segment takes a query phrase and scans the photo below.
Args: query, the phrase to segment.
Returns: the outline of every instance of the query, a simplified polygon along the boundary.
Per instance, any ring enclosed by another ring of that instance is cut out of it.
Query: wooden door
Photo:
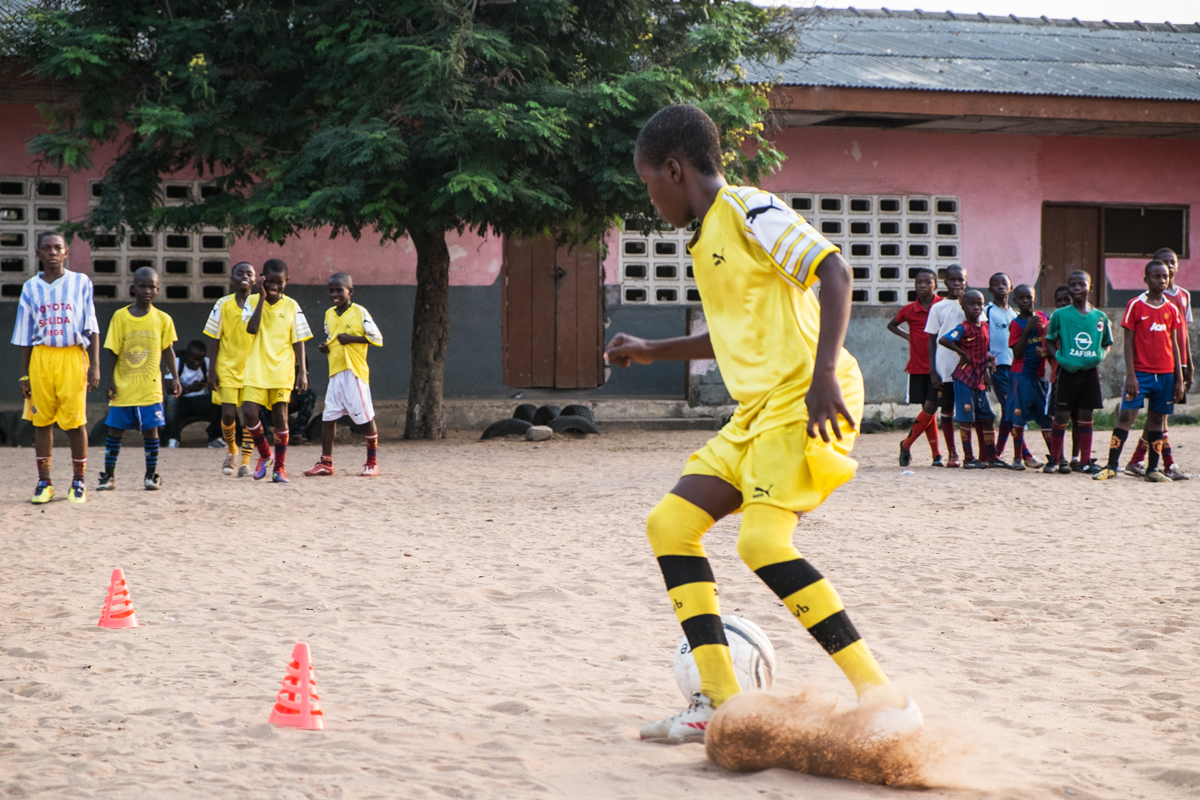
[[[1106,277],[1103,269],[1101,208],[1093,206],[1044,205],[1042,216],[1042,265],[1038,288],[1039,302],[1044,307],[1053,307],[1053,292],[1057,286],[1066,284],[1068,275],[1075,270],[1087,271],[1092,277],[1092,303],[1104,307],[1106,300]]]
[[[527,388],[594,388],[603,384],[602,345],[602,275],[598,250],[593,247],[556,247],[552,238],[540,237],[533,240],[505,239],[502,275],[504,381],[507,386]]]

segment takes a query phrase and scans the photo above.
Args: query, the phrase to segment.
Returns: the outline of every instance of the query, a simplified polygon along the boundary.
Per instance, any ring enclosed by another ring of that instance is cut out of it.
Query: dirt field
[[[707,762],[702,747],[648,745],[636,740],[639,724],[683,707],[671,670],[671,651],[680,635],[642,531],[643,518],[707,434],[629,433],[550,443],[479,442],[469,433],[435,443],[386,442],[381,451],[382,478],[300,478],[319,453],[313,446],[292,448],[290,486],[222,477],[219,452],[195,448],[162,452],[163,492],[140,490],[140,447],[123,453],[115,494],[92,494],[88,505],[31,506],[32,451],[0,450],[3,601],[0,622],[0,796],[169,798],[875,798],[912,796],[905,791],[788,773],[731,774]],[[860,476],[799,526],[796,544],[841,592],[852,618],[893,678],[919,698],[929,735],[949,752],[933,773],[945,786],[920,795],[941,798],[1180,798],[1200,796],[1200,558],[1194,514],[1200,481],[1156,486],[1126,478],[1102,485],[1078,476],[932,470],[919,442],[911,475],[895,465],[896,434],[878,434],[859,441]],[[719,523],[707,540],[726,610],[750,617],[770,634],[780,659],[776,692],[809,685],[852,698],[838,670],[735,556],[736,519]],[[273,728],[267,719],[293,643],[310,642],[328,728],[320,733]],[[142,627],[115,631],[96,628],[111,569],[125,569]],[[1172,433],[1180,463],[1200,471],[1200,428]],[[335,453],[339,470],[361,464],[362,448],[344,445]],[[68,451],[57,449],[55,483],[65,490]],[[92,480],[104,456],[92,449]]]

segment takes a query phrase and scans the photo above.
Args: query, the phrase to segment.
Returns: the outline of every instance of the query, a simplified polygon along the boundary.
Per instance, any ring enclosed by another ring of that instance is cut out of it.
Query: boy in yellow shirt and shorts
[[[262,480],[273,462],[272,481],[278,483],[290,482],[284,467],[289,437],[287,407],[293,390],[306,391],[308,384],[306,355],[303,343],[313,337],[305,316],[297,301],[284,295],[288,274],[287,265],[280,259],[270,259],[264,263],[258,295],[250,296],[242,310],[247,332],[253,339],[246,362],[243,389],[243,423],[250,434],[260,456],[253,475],[256,480]],[[274,454],[267,442],[258,411],[263,407],[271,409],[275,443]]]
[[[109,430],[106,442],[105,469],[101,474],[97,491],[115,490],[115,470],[125,429],[142,431],[145,459],[144,489],[159,490],[162,482],[156,470],[160,445],[159,428],[165,426],[160,361],[166,361],[171,376],[174,396],[180,397],[183,389],[172,344],[178,339],[172,317],[151,305],[158,292],[158,275],[152,268],[142,267],[134,273],[134,303],[117,311],[110,322],[104,345],[111,355],[108,394],[110,409],[106,420]]]
[[[378,476],[377,455],[378,437],[369,382],[369,372],[366,358],[369,345],[382,346],[381,333],[367,310],[353,301],[353,280],[347,273],[336,273],[329,278],[328,287],[332,308],[327,310],[324,322],[326,341],[318,346],[319,351],[328,355],[330,377],[324,404],[322,432],[322,456],[316,465],[304,472],[304,476],[330,476],[334,474],[332,455],[338,420],[343,416],[349,416],[354,423],[366,426],[366,463],[359,475],[366,477]]]
[[[86,394],[100,383],[99,354],[100,337],[94,306],[92,283],[88,276],[65,269],[68,249],[65,238],[57,232],[44,232],[37,236],[36,252],[43,271],[23,284],[11,343],[21,348],[20,387],[24,400],[23,418],[31,421],[34,427],[38,481],[32,501],[36,505],[49,502],[55,494],[50,475],[53,445],[53,426],[56,422],[69,435],[73,466],[73,478],[67,499],[74,503],[86,503],[86,465],[87,461]]]
[[[678,104],[658,111],[638,133],[633,163],[662,219],[679,229],[701,220],[689,248],[708,326],[706,334],[650,342],[620,333],[607,345],[606,358],[618,367],[667,359],[716,359],[729,392],[739,405],[730,423],[686,462],[681,479],[647,517],[647,534],[700,673],[701,689],[684,712],[642,727],[641,738],[674,742],[702,741],[716,708],[739,691],[721,620],[716,583],[700,539],[719,519],[740,510],[743,519],[737,546],[739,554],[842,669],[859,696],[880,709],[870,716],[877,734],[901,734],[919,729],[923,719],[913,700],[894,688],[853,626],[834,587],[792,545],[797,517],[818,507],[834,489],[853,478],[857,464],[849,456],[864,403],[862,379],[856,360],[842,347],[850,313],[852,272],[835,247],[777,197],[752,187],[729,186],[724,179],[719,132],[712,120],[698,108]],[[820,304],[812,289],[820,280]]]
[[[255,283],[255,267],[247,262],[240,262],[231,269],[230,282],[233,293],[220,298],[213,306],[203,332],[210,338],[208,387],[212,394],[212,402],[221,407],[221,429],[227,452],[222,467],[223,474],[232,476],[236,465],[238,478],[251,475],[249,464],[252,449],[252,437],[243,423],[241,463],[237,464],[238,447],[236,438],[238,415],[242,402],[245,365],[253,339],[247,332],[242,313]]]

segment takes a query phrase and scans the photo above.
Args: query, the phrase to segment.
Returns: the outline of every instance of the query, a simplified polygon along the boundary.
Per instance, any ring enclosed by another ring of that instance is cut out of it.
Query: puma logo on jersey
[[[770,493],[773,488],[773,483],[766,488],[755,487],[754,492],[754,498],[757,499],[764,497],[770,497]]]
[[[712,257],[714,265],[718,265],[722,264],[725,260],[722,249],[721,253],[713,253]]]
[[[1165,332],[1167,329],[1164,323],[1152,323],[1149,330],[1152,332]]]

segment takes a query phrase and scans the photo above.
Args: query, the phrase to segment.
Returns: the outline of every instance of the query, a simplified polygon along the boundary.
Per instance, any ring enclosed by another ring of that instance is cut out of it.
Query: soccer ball
[[[772,686],[775,667],[775,652],[767,636],[757,625],[745,618],[733,615],[721,615],[722,623],[729,646],[735,674],[741,690],[768,689]],[[674,671],[678,686],[686,699],[690,700],[692,696],[701,691],[701,678],[690,646],[685,635],[675,650]]]

